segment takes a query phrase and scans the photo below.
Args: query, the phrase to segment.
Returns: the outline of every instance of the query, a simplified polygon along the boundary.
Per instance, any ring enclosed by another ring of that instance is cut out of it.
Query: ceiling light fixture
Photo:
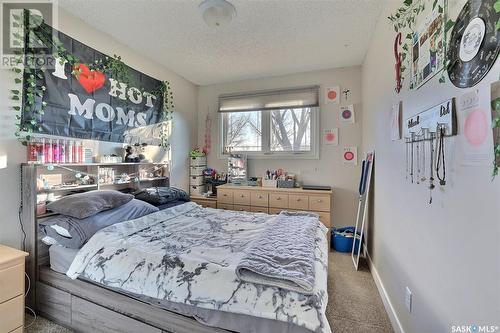
[[[223,26],[228,25],[236,15],[236,8],[229,2],[225,0],[204,0],[199,6],[203,18],[206,24],[210,27],[217,28]]]

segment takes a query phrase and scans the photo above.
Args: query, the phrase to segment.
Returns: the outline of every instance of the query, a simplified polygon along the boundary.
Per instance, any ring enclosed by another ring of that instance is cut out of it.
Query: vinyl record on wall
[[[496,61],[500,48],[500,30],[497,32],[496,24],[500,17],[500,13],[497,13],[494,8],[494,4],[496,0],[468,0],[459,15],[452,31],[449,44],[447,56],[449,63],[447,70],[451,81],[454,85],[460,88],[466,88],[474,86],[482,80],[487,74]]]

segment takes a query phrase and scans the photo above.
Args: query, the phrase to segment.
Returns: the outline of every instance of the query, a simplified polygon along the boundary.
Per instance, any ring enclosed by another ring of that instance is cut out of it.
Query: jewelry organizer
[[[412,183],[418,184],[428,182],[428,186],[430,193],[429,205],[432,203],[432,191],[435,187],[435,179],[439,180],[439,186],[446,186],[446,163],[445,154],[446,138],[457,135],[457,118],[456,114],[455,97],[441,103],[431,108],[406,119],[404,124],[405,151],[406,179]]]

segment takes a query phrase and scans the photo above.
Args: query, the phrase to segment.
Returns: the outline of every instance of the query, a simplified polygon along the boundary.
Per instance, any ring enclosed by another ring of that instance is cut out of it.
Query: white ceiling
[[[99,30],[107,32],[116,39],[197,84],[201,85],[288,74],[330,68],[358,65],[362,63],[377,20],[380,14],[384,1],[376,0],[230,0],[237,10],[237,15],[229,26],[213,29],[206,26],[198,10],[199,0],[59,0],[60,6]]]

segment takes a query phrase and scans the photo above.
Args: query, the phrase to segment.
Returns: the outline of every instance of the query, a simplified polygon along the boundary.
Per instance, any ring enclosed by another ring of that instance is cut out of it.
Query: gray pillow
[[[81,219],[94,215],[100,212],[118,207],[132,200],[134,196],[130,194],[126,194],[112,190],[96,190],[67,196],[62,198],[47,205],[47,209],[59,214]]]
[[[157,207],[139,200],[134,199],[129,202],[116,208],[99,213],[84,219],[79,219],[68,216],[60,215],[39,223],[42,234],[53,239],[56,243],[69,248],[80,248],[98,231],[108,226],[126,221],[135,219],[159,211]]]

